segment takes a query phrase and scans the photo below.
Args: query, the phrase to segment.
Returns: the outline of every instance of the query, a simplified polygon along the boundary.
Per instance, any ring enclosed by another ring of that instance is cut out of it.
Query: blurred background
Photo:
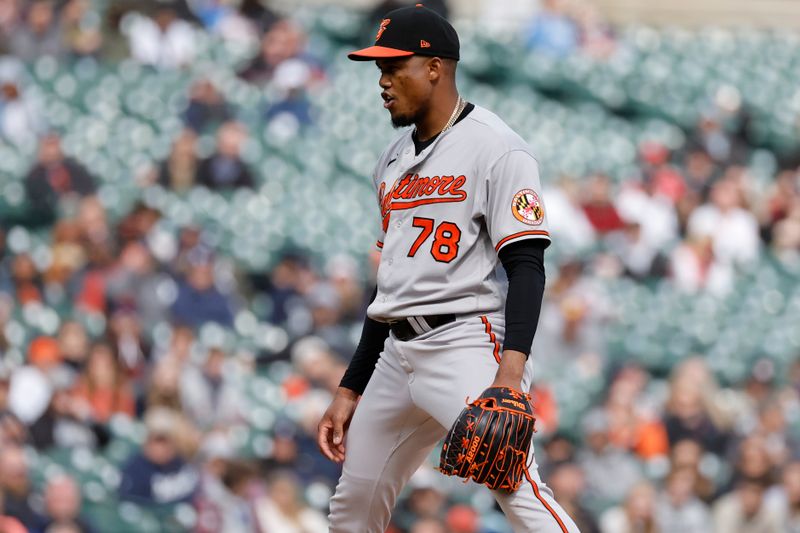
[[[395,134],[381,105],[376,69],[345,60],[345,52],[372,42],[380,15],[403,2],[312,2],[249,0],[0,0],[0,531],[60,533],[195,532],[324,533],[328,503],[340,469],[317,453],[314,430],[355,348],[374,275],[378,211],[369,175],[378,154]],[[655,5],[643,0],[476,0],[427,3],[454,21],[463,42],[458,84],[467,100],[494,110],[529,142],[538,156],[554,241],[547,254],[548,288],[533,353],[536,363],[537,459],[543,477],[585,533],[787,533],[800,531],[800,89],[800,1],[680,0]],[[507,533],[511,530],[486,489],[436,474],[437,450],[402,492],[390,533]]]

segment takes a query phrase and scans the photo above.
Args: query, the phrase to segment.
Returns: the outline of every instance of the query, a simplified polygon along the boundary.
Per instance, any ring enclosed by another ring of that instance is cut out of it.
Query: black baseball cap
[[[436,12],[423,6],[423,3],[413,6],[396,9],[386,14],[380,24],[374,45],[348,54],[348,58],[355,61],[367,61],[386,58],[395,58],[416,55],[434,56],[459,60],[459,40],[456,31],[448,21]]]

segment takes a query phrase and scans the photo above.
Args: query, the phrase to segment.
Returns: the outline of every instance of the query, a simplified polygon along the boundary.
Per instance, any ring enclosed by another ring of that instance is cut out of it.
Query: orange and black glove
[[[493,490],[516,491],[524,479],[535,421],[529,395],[504,387],[490,387],[476,400],[468,404],[456,420],[445,438],[441,453],[439,470],[445,474],[458,476],[484,484]]]

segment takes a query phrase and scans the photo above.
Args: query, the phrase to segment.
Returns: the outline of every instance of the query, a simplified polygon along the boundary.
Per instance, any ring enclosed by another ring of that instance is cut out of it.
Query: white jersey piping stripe
[[[421,316],[416,318],[422,328],[427,332],[427,331],[431,331],[433,329],[427,322],[424,317]]]
[[[416,318],[417,317],[408,317],[407,320],[414,330],[417,335],[421,335],[421,334],[425,333],[425,331],[419,323]]]

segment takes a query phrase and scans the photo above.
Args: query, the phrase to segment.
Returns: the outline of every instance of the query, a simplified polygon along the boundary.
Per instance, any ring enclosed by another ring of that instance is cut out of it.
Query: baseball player
[[[382,250],[375,293],[369,307],[359,345],[332,402],[319,425],[318,443],[325,456],[343,464],[343,471],[330,505],[331,533],[384,533],[399,492],[464,409],[466,398],[476,398],[490,386],[526,391],[531,387],[531,366],[526,364],[538,320],[544,286],[543,253],[550,241],[537,164],[529,146],[496,115],[461,98],[454,77],[459,54],[459,38],[452,26],[436,13],[419,4],[389,12],[380,24],[374,45],[348,55],[355,61],[376,61],[384,105],[395,127],[411,126],[382,153],[373,173],[383,225],[377,247]],[[539,478],[531,448],[528,479],[515,491],[493,491],[515,532],[568,533],[579,531]],[[504,291],[495,274],[498,260],[508,273],[508,291]]]

